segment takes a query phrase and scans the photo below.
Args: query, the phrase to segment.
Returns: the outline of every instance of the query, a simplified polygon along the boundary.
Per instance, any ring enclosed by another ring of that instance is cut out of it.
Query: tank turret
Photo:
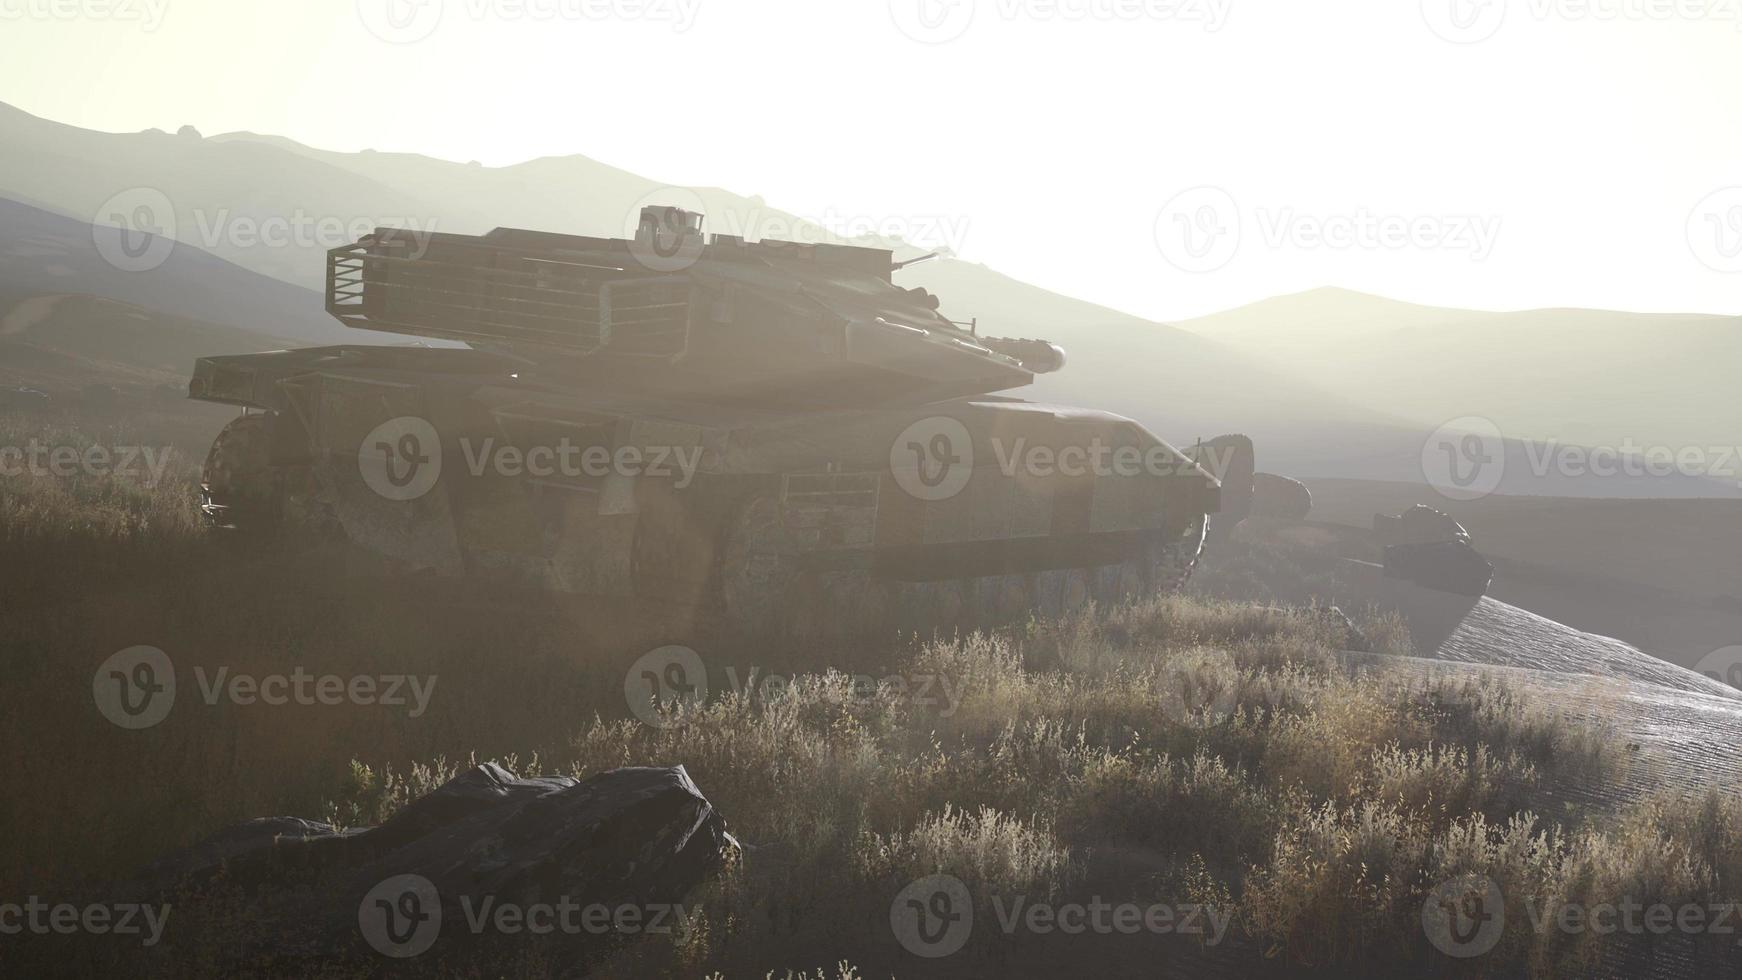
[[[606,239],[507,229],[474,236],[381,229],[357,243],[329,252],[327,309],[348,326],[455,341],[562,363],[577,374],[710,399],[774,398],[782,404],[865,405],[921,401],[1016,389],[1063,365],[1063,351],[1046,342],[978,337],[976,327],[944,318],[938,298],[923,289],[903,289],[891,281],[896,265],[892,250],[849,245],[759,241],[703,233],[703,216],[671,207],[643,209],[635,239]]]

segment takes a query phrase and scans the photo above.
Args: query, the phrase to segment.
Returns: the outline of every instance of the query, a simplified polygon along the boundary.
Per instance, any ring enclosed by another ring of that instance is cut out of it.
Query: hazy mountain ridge
[[[700,207],[715,233],[841,241],[845,239],[763,201],[716,188],[675,189],[582,156],[547,157],[507,167],[486,167],[407,153],[326,151],[267,134],[232,133],[210,138],[159,132],[113,134],[79,130],[0,105],[0,195],[42,202],[29,221],[42,226],[49,211],[75,216],[47,234],[0,223],[0,248],[19,254],[19,237],[51,238],[64,259],[11,262],[0,273],[0,292],[85,292],[308,343],[383,342],[383,336],[345,330],[324,315],[320,294],[258,279],[262,276],[318,290],[324,286],[324,252],[379,224],[476,234],[501,226],[612,236],[628,234],[641,205],[656,202]],[[1501,315],[1439,310],[1366,296],[1364,317],[1348,317],[1344,290],[1284,297],[1173,327],[1020,282],[982,265],[944,256],[899,272],[903,286],[924,286],[942,296],[946,315],[975,320],[985,335],[1038,337],[1061,343],[1071,355],[1068,368],[1022,392],[1035,399],[1101,407],[1134,417],[1175,443],[1241,430],[1257,438],[1265,467],[1297,475],[1419,481],[1422,441],[1437,424],[1457,415],[1488,414],[1504,422],[1507,435],[1531,436],[1536,429],[1513,422],[1507,399],[1520,395],[1520,383],[1464,385],[1470,406],[1442,415],[1423,395],[1446,387],[1424,384],[1458,359],[1438,350],[1416,370],[1372,361],[1360,348],[1387,344],[1363,338],[1420,335],[1419,348],[1458,343],[1444,324]],[[118,232],[82,228],[80,219],[139,189],[160,192],[173,210],[179,245],[161,268],[131,274],[106,267],[89,242]],[[1536,478],[1522,465],[1510,468],[1504,492],[1637,496],[1707,495],[1714,488],[1689,480],[1600,481]],[[1690,411],[1702,418],[1720,415],[1726,390],[1714,387]],[[274,220],[293,228],[289,242],[262,243],[257,232]],[[1577,376],[1576,388],[1604,387],[1608,369],[1599,364]],[[1274,337],[1291,330],[1328,338],[1290,346]],[[921,252],[899,241],[860,238],[912,258]],[[1522,443],[1508,443],[1507,456],[1525,459]],[[1314,360],[1298,347],[1324,347]],[[1640,414],[1625,400],[1615,410]]]
[[[1178,325],[1319,382],[1366,406],[1382,405],[1410,421],[1432,427],[1464,415],[1491,418],[1507,436],[1569,445],[1714,448],[1737,445],[1742,429],[1742,391],[1734,382],[1735,365],[1742,364],[1742,318],[1691,314],[1653,314],[1564,308],[1503,312],[1435,309],[1342,290],[1329,289],[1284,296]]]
[[[347,329],[326,314],[321,294],[242,268],[190,246],[179,246],[169,252],[162,266],[145,273],[120,270],[104,258],[102,247],[120,243],[118,230],[91,226],[70,217],[0,198],[0,315],[15,302],[38,295],[92,295],[177,317],[236,329],[256,337],[258,345],[406,342],[404,337]]]

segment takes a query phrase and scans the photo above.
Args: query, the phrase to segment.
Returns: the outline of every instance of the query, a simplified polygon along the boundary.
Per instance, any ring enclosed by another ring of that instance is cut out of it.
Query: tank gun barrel
[[[980,338],[980,343],[991,350],[1021,362],[1026,370],[1036,374],[1053,373],[1063,369],[1067,361],[1066,351],[1059,345],[1043,340],[999,338]]]

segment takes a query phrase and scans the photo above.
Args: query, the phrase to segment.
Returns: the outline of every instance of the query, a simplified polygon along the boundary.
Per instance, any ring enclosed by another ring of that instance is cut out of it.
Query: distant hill
[[[236,328],[173,315],[108,298],[84,294],[60,294],[35,297],[15,304],[0,318],[0,382],[62,393],[95,383],[141,387],[166,386],[184,392],[189,368],[197,357],[293,346],[294,342]]]
[[[1180,324],[1182,328],[1244,352],[1286,371],[1292,377],[1325,386],[1352,400],[1433,428],[1451,419],[1477,415],[1493,420],[1508,437],[1593,446],[1653,445],[1714,447],[1742,445],[1742,385],[1736,384],[1736,367],[1742,364],[1742,318],[1561,309],[1495,313],[1425,307],[1344,290],[1326,289],[1282,297]]]
[[[125,272],[106,260],[98,246],[119,243],[119,230],[92,225],[19,202],[0,199],[0,300],[11,300],[0,311],[30,297],[88,293],[174,317],[225,325],[261,336],[258,343],[308,345],[355,342],[360,335],[403,343],[403,339],[348,330],[326,314],[321,294],[249,271],[192,247],[176,247],[161,267],[147,272]]]

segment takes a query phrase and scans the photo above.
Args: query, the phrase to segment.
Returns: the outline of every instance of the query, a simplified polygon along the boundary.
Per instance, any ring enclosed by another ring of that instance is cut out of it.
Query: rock
[[[1252,512],[1254,516],[1291,521],[1305,521],[1312,509],[1312,495],[1307,486],[1299,481],[1269,473],[1257,473],[1254,477],[1254,489],[1252,501]]]
[[[622,909],[645,926],[655,914],[670,917],[689,892],[738,858],[741,848],[683,768],[622,768],[578,781],[567,777],[519,778],[488,763],[461,774],[374,828],[340,832],[328,824],[286,817],[248,821],[152,863],[132,890],[133,896],[173,905],[184,931],[169,929],[166,956],[198,951],[219,957],[219,974],[266,962],[293,971],[379,968],[385,957],[410,957],[421,973],[502,968],[503,959],[531,954],[577,975],[629,937],[612,927]],[[497,927],[492,908],[524,917],[531,908],[612,909],[598,921],[577,912],[544,935]],[[239,904],[212,883],[242,890],[249,898]]]
[[[1407,580],[1425,588],[1462,595],[1478,597],[1486,595],[1495,567],[1483,558],[1466,540],[1424,543],[1399,544],[1386,547],[1384,567],[1386,576]]]

